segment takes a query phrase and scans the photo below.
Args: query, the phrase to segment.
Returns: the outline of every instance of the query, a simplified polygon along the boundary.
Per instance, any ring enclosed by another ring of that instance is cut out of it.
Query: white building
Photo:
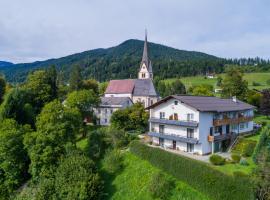
[[[150,129],[148,134],[152,139],[153,144],[167,148],[200,154],[201,155],[208,154],[227,149],[232,141],[235,139],[238,134],[243,134],[253,130],[253,113],[254,107],[250,105],[235,99],[222,99],[215,97],[193,96],[180,96],[172,95],[161,100],[149,107],[150,111],[149,128]]]
[[[134,104],[133,103],[129,97],[102,97],[101,99],[101,103],[98,108],[96,108],[95,107],[94,112],[98,119],[97,123],[100,125],[108,125],[110,124],[110,120],[112,113],[120,109],[124,109]]]

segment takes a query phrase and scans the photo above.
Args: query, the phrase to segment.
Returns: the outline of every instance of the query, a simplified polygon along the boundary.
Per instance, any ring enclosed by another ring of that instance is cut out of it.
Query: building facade
[[[235,99],[221,99],[214,97],[190,96],[178,96],[174,95],[165,98],[149,107],[150,111],[149,128],[149,132],[148,134],[152,139],[153,144],[163,147],[202,155],[216,152],[228,149],[229,146],[239,134],[244,134],[253,130],[253,113],[254,107],[250,105]]]
[[[101,99],[101,103],[98,108],[94,108],[94,112],[96,117],[98,118],[97,123],[97,124],[106,126],[110,124],[110,121],[112,113],[120,109],[124,109],[134,104],[133,103],[132,100],[128,97],[102,97]]]

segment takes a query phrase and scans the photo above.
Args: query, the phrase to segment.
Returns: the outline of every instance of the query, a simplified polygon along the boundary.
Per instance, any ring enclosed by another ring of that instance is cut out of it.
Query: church
[[[134,104],[135,103],[143,103],[144,107],[148,107],[152,105],[158,101],[159,97],[155,89],[153,82],[153,72],[151,60],[149,58],[148,53],[148,49],[147,34],[145,34],[145,38],[142,58],[138,74],[138,79],[111,80],[108,85],[105,92],[104,97],[101,98],[101,103],[99,107],[95,109],[95,113],[98,119],[100,125],[110,125],[110,120],[111,114],[116,110],[125,108]]]

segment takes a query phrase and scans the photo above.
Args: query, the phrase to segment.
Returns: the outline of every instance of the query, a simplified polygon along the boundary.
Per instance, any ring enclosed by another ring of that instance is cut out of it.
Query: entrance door
[[[176,141],[173,141],[173,148],[175,151],[176,147]]]
[[[187,143],[187,152],[194,152],[194,144]]]
[[[164,139],[163,138],[159,138],[159,145],[162,147],[164,147]]]
[[[187,129],[187,138],[194,138],[194,129],[188,128]]]

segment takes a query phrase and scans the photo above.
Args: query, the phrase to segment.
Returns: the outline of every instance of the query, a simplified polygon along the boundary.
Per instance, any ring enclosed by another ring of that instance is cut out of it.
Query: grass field
[[[245,73],[244,78],[244,79],[248,81],[249,87],[249,88],[254,89],[252,88],[256,89],[261,90],[261,89],[270,88],[270,85],[267,85],[266,81],[270,79],[270,73]],[[181,80],[185,85],[188,89],[191,85],[192,86],[203,84],[209,84],[214,86],[215,87],[217,79],[218,78],[209,79],[205,79],[205,77],[203,76],[196,76],[192,77],[185,77],[181,78]],[[259,83],[261,85],[259,86],[252,86],[253,82]],[[169,82],[176,79],[167,79],[166,82]],[[224,74],[221,74],[221,76],[224,76]]]
[[[124,167],[123,171],[119,173],[116,177],[104,176],[106,184],[105,187],[105,193],[107,193],[107,199],[120,200],[150,200],[154,199],[150,195],[148,189],[149,184],[152,176],[160,170],[154,167],[147,161],[141,159],[129,152],[124,152]],[[172,192],[170,200],[204,200],[208,199],[206,196],[180,181],[176,181],[173,177],[166,174],[167,177],[175,181],[175,187]]]

